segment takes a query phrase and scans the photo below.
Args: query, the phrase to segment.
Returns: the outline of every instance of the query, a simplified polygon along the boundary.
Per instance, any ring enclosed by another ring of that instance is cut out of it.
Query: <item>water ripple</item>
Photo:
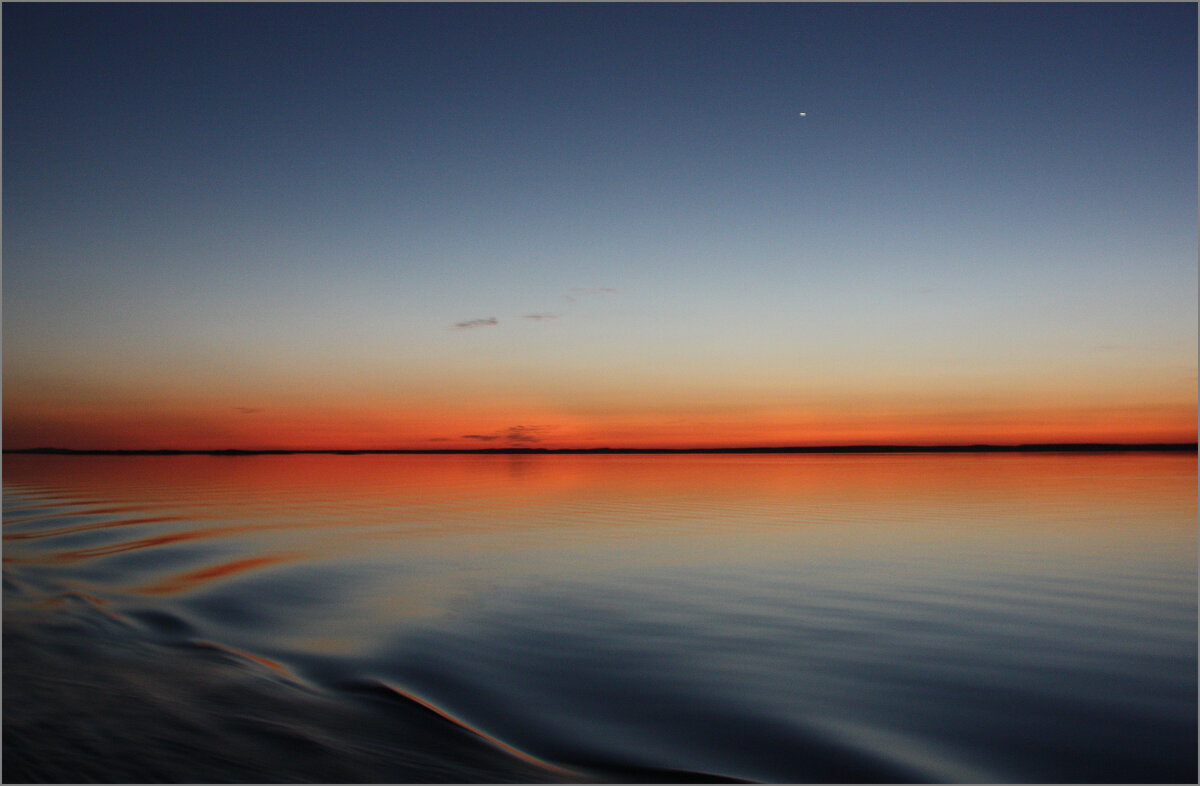
[[[266,756],[279,775],[310,745],[326,774],[390,781],[389,770],[352,768],[384,748],[357,713],[411,723],[405,735],[444,734],[478,752],[481,770],[454,770],[445,756],[420,759],[426,779],[487,779],[488,766],[533,780],[964,782],[1043,780],[1194,780],[1196,727],[1195,456],[975,457],[552,457],[542,460],[279,456],[240,460],[140,459],[5,460],[4,541],[5,674],[31,672],[45,691],[36,702],[6,705],[6,762],[14,738],[35,758],[41,748],[9,706],[57,714],[54,728],[68,728],[79,695],[128,681],[147,711],[128,737],[154,740],[158,727],[192,729],[198,773],[228,780],[255,774],[218,765],[226,746]],[[139,670],[89,664],[86,653],[111,651],[113,663],[155,663],[163,650],[179,672],[141,685]],[[173,773],[165,746],[136,773],[83,760],[75,775]],[[299,710],[320,705],[323,718],[347,718],[337,729]],[[74,664],[81,675],[74,694],[62,684]]]

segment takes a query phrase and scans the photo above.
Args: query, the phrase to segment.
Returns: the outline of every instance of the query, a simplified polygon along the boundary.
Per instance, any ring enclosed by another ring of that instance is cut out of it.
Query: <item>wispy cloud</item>
[[[537,426],[515,425],[492,434],[470,434],[462,435],[462,438],[486,442],[503,441],[512,444],[527,444],[538,443],[541,439],[540,434],[549,428],[545,426]]]
[[[616,294],[619,290],[610,287],[582,288],[573,288],[566,294],[562,296],[565,301],[573,303],[580,297],[612,294]]]
[[[456,323],[454,327],[457,329],[468,329],[489,326],[493,326],[498,324],[498,320],[494,317],[490,317],[485,319],[474,319]]]
[[[546,429],[540,426],[528,426],[518,425],[508,428],[503,434],[503,438],[509,442],[532,443],[539,442],[540,438],[537,433]]]
[[[591,288],[577,287],[570,289],[568,293],[562,295],[563,300],[570,303],[576,302],[579,298],[620,293],[618,289],[610,287],[597,287]],[[459,330],[499,325],[499,320],[495,317],[465,320],[457,323],[452,327]],[[559,314],[547,312],[534,312],[525,314],[521,318],[534,321],[544,321],[557,319]]]

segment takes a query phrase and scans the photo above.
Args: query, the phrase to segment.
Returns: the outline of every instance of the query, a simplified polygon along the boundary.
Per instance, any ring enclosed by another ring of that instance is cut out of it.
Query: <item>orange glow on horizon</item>
[[[415,450],[513,448],[715,448],[882,444],[946,445],[1076,442],[1191,442],[1197,439],[1196,407],[1183,404],[1124,408],[1117,406],[1072,409],[1063,407],[1025,407],[1008,410],[811,413],[779,411],[671,418],[654,415],[623,414],[583,416],[532,408],[498,408],[470,413],[461,408],[399,410],[385,407],[311,409],[296,407],[243,411],[232,407],[220,412],[182,405],[141,412],[110,407],[94,413],[7,404],[4,413],[4,448],[55,447],[81,449],[396,449]]]

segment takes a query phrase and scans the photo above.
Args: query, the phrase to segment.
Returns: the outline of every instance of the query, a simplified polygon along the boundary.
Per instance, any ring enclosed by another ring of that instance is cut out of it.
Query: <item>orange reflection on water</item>
[[[1003,454],[349,455],[106,457],[8,456],[5,484],[28,492],[58,488],[69,478],[72,496],[113,505],[162,506],[165,521],[136,536],[81,547],[69,537],[11,541],[4,563],[60,565],[156,548],[189,549],[221,540],[233,563],[174,576],[154,573],[133,581],[144,592],[176,592],[269,566],[263,556],[387,565],[427,559],[472,562],[486,575],[498,578],[529,559],[548,570],[582,570],[589,564],[717,564],[769,554],[810,563],[857,554],[883,560],[923,554],[1009,553],[1031,537],[1042,555],[1067,554],[1081,542],[1106,561],[1136,543],[1159,550],[1195,549],[1196,455],[1187,453]],[[28,534],[23,523],[10,534]],[[209,555],[189,554],[191,564]]]
[[[295,529],[294,525],[257,525],[241,527],[212,527],[193,529],[127,541],[122,541],[89,548],[62,550],[48,554],[24,557],[6,554],[3,560],[5,564],[66,564],[146,549],[224,537],[255,533],[263,529]],[[122,527],[122,522],[117,521],[111,526]]]
[[[292,681],[298,681],[292,671],[277,661],[233,647],[205,640],[194,640],[192,644],[198,647],[219,652],[256,663],[265,667],[283,677]]]
[[[161,516],[125,518],[125,524],[152,522],[199,514],[206,520],[239,519],[247,532],[273,526],[301,527],[380,515],[402,518],[406,510],[425,511],[432,509],[513,511],[579,500],[704,499],[710,504],[740,500],[842,504],[888,508],[903,503],[993,502],[1004,498],[1021,505],[1054,498],[1098,508],[1166,497],[1195,505],[1196,454],[1192,453],[981,453],[977,454],[459,455],[336,455],[108,457],[7,455],[4,466],[6,486],[31,492],[61,489],[68,478],[71,497],[119,508],[170,510]],[[285,523],[269,521],[285,502],[294,517]],[[200,538],[231,533],[229,529],[205,529],[184,536]],[[37,531],[6,534],[13,539],[37,538]],[[89,523],[58,529],[58,533],[88,529]],[[313,514],[295,519],[295,511]]]
[[[33,540],[56,537],[95,530],[108,529],[119,526],[134,526],[179,521],[184,517],[178,516],[151,516],[145,517],[103,521],[71,526],[40,530],[32,532],[6,532],[3,536],[3,541],[10,541]],[[33,521],[41,520],[41,517],[31,517],[4,522],[8,524],[15,524]],[[86,515],[97,515],[105,511],[118,511],[122,508],[110,508],[106,509],[94,509],[87,511]]]
[[[6,579],[18,580],[37,566],[79,563],[79,585],[97,597],[137,597],[137,602],[169,604],[228,594],[254,604],[269,583],[250,584],[260,571],[285,579],[275,623],[277,640],[328,641],[353,651],[383,622],[452,612],[465,599],[498,595],[530,582],[603,580],[619,587],[625,578],[692,575],[809,576],[852,587],[920,580],[969,589],[985,575],[1103,575],[1196,562],[1196,455],[1187,453],[1037,454],[338,455],[109,457],[7,456],[5,463],[6,502],[18,515],[6,525]],[[55,522],[106,509],[123,512],[109,515],[110,532],[96,522]],[[291,593],[298,587],[313,591],[307,613],[293,615]]]
[[[296,553],[277,553],[228,561],[198,569],[176,574],[153,583],[130,588],[131,592],[147,595],[163,595],[191,591],[205,584],[245,572],[280,563],[294,561],[304,555]]]
[[[376,685],[401,700],[414,703],[456,726],[480,738],[489,744],[509,754],[538,767],[558,774],[577,778],[579,773],[556,765],[527,753],[506,743],[494,736],[472,726],[433,704],[409,692],[400,689],[386,682],[380,681]]]

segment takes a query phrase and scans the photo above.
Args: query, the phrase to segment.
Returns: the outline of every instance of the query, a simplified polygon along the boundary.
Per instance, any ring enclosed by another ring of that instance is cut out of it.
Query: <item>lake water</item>
[[[1195,454],[688,455],[357,455],[105,457],[4,456],[4,759],[6,780],[421,781],[739,780],[789,782],[1192,782],[1197,778],[1197,467]]]

